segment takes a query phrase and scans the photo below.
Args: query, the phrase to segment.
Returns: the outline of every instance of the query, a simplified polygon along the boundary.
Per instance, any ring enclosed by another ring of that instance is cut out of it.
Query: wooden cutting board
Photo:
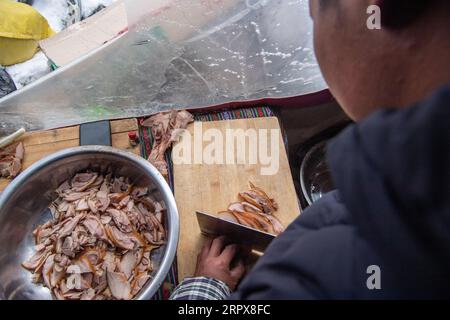
[[[220,130],[225,138],[227,129],[275,129],[277,133],[280,147],[279,158],[279,170],[273,175],[262,175],[260,171],[262,166],[260,161],[256,164],[237,164],[233,165],[217,164],[204,165],[198,164],[180,164],[174,163],[174,186],[175,196],[180,217],[180,237],[177,254],[179,281],[188,276],[192,276],[195,270],[197,256],[205,239],[201,234],[194,211],[199,210],[211,213],[216,213],[227,208],[228,204],[238,200],[237,194],[248,189],[249,181],[260,187],[278,202],[280,208],[275,214],[285,227],[290,223],[300,214],[300,210],[280,129],[278,119],[274,117],[262,118],[230,120],[222,121],[206,122],[202,123],[203,134],[207,129],[214,128]],[[189,133],[183,134],[182,139],[186,139],[186,135],[190,135],[193,142],[194,125],[190,124],[188,128]],[[203,146],[207,146],[211,142],[203,142]],[[235,162],[239,155],[235,151]],[[192,155],[195,150],[192,143]]]
[[[23,171],[37,161],[50,154],[68,148],[79,146],[79,126],[72,126],[58,129],[30,132],[26,134],[19,140],[23,142],[25,151],[22,166]],[[129,143],[128,131],[138,131],[137,119],[129,119],[110,121],[111,131],[111,138],[112,146],[121,149],[128,150],[140,155],[139,147],[131,147]],[[0,178],[0,192],[5,189],[11,180]]]

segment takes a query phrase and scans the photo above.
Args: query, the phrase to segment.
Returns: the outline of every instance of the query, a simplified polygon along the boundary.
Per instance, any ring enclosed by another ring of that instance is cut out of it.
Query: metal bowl
[[[128,177],[134,185],[147,186],[155,199],[164,202],[166,208],[165,223],[167,231],[167,243],[152,253],[154,268],[151,279],[134,299],[143,300],[150,299],[162,284],[173,262],[176,252],[179,234],[179,216],[173,195],[168,185],[160,173],[146,160],[131,153],[110,147],[100,146],[85,146],[67,149],[51,155],[37,162],[14,179],[0,196],[0,299],[52,299],[51,291],[41,285],[32,283],[30,272],[21,267],[21,263],[27,259],[33,252],[34,241],[32,232],[36,226],[50,219],[47,208],[50,202],[56,198],[54,191],[60,184],[78,172],[89,169],[101,172],[111,172],[115,175]]]
[[[313,146],[306,154],[301,164],[300,171],[300,182],[303,195],[309,205],[310,205],[322,197],[326,193],[334,189],[334,188],[330,171],[326,162],[326,145],[327,141],[323,141]]]

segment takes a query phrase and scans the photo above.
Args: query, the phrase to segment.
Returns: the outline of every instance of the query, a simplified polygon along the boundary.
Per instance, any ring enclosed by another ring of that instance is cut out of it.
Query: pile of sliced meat
[[[134,187],[123,177],[117,178],[92,172],[76,174],[72,179],[63,183],[56,191],[58,197],[50,206],[53,218],[33,231],[36,245],[34,255],[21,265],[33,273],[33,281],[37,283],[41,282],[50,289],[57,299],[131,299],[139,292],[150,278],[152,270],[151,251],[165,243],[166,234],[163,225],[163,217],[165,210],[163,204],[156,201],[148,193],[148,188]]]
[[[182,110],[180,111],[174,110],[167,112],[162,112],[154,115],[142,122],[142,126],[150,128],[154,139],[154,144],[148,159],[150,163],[154,165],[166,178],[168,174],[168,169],[165,154],[166,150],[171,146],[173,142],[178,141],[182,130],[186,128],[188,124],[194,120],[193,116],[189,112]]]
[[[284,228],[281,223],[273,214],[278,208],[278,204],[261,189],[257,187],[250,182],[250,190],[237,194],[242,201],[231,203],[229,206],[227,211],[218,212],[218,216],[223,219],[244,225],[258,230],[276,235],[278,235],[284,231]]]
[[[22,142],[18,142],[20,143],[15,143],[8,146],[0,149],[0,177],[7,178],[14,178],[21,170],[22,166],[22,162],[24,155],[24,148]]]

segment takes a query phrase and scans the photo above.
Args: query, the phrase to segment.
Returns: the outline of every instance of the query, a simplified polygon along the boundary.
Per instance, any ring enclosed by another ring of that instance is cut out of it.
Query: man
[[[327,156],[334,180],[338,190],[327,195],[302,213],[269,247],[252,271],[237,285],[244,271],[241,264],[230,264],[236,252],[236,246],[225,246],[222,237],[207,244],[200,255],[195,278],[186,279],[173,294],[172,299],[226,298],[238,286],[231,299],[297,299],[450,298],[450,86],[450,0],[311,0],[310,5],[314,26],[314,39],[317,58],[331,91],[345,111],[356,122],[329,144]],[[381,30],[371,30],[366,26],[367,8],[371,5],[378,5],[381,10]]]

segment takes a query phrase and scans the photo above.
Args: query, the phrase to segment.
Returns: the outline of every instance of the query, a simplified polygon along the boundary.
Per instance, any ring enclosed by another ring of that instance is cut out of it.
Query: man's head
[[[356,120],[361,119],[377,109],[384,107],[405,107],[425,97],[439,86],[450,82],[450,0],[310,0],[311,15],[314,21],[314,42],[316,55],[323,73],[332,93],[350,117]],[[379,6],[381,14],[381,29],[368,29],[367,21],[371,15],[366,12],[370,5]]]

